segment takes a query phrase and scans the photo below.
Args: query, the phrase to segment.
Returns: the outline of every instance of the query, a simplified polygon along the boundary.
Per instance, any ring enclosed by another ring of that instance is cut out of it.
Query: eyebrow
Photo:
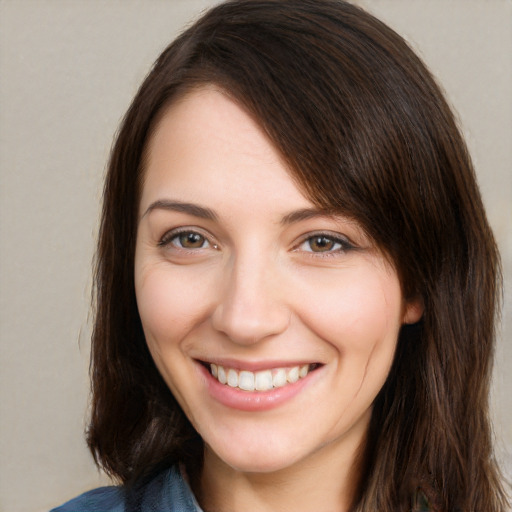
[[[159,209],[184,213],[200,218],[211,220],[217,220],[217,216],[214,211],[208,208],[200,206],[196,204],[172,200],[157,200],[150,205],[141,217],[141,219],[156,209]]]
[[[142,216],[141,219],[156,209],[160,209],[188,214],[200,218],[214,221],[218,220],[217,214],[209,208],[198,205],[193,203],[183,202],[176,200],[161,199],[154,202],[149,206]],[[302,208],[304,209],[295,210],[283,216],[280,222],[281,225],[288,225],[314,218],[323,217],[332,217],[336,216],[331,211],[315,208]]]
[[[336,215],[327,210],[320,209],[316,208],[305,208],[290,212],[282,218],[281,223],[283,225],[288,225],[302,221],[314,218],[323,217],[327,217],[332,218]]]

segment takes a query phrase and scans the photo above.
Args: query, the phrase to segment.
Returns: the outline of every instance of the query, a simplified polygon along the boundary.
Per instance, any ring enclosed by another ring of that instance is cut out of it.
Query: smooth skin
[[[280,155],[254,120],[224,93],[212,86],[193,91],[171,105],[161,118],[149,143],[139,214],[135,264],[135,281],[137,302],[149,350],[164,380],[205,442],[205,460],[201,480],[192,484],[203,508],[214,511],[348,511],[358,477],[357,456],[366,436],[373,400],[383,385],[391,366],[401,325],[418,321],[423,311],[419,301],[405,302],[395,270],[354,221],[324,214],[300,191]],[[219,402],[209,391],[209,377],[200,362],[220,362],[248,368],[314,363],[319,365],[304,381],[300,391],[276,407],[260,411],[242,411]]]

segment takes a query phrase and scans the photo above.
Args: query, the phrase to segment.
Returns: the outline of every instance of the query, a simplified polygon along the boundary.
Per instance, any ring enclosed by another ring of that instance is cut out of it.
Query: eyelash
[[[312,257],[332,257],[347,252],[356,248],[348,239],[339,235],[328,232],[317,232],[313,233],[310,233],[304,237],[302,239],[295,249],[296,251],[300,250],[300,247],[313,240],[323,238],[333,243],[335,247],[338,246],[337,248],[324,251],[303,250],[301,251]]]
[[[347,252],[356,248],[348,239],[339,235],[328,232],[317,232],[313,233],[309,233],[301,239],[301,241],[292,249],[297,252],[300,251],[311,257],[332,257]],[[157,245],[163,248],[173,244],[175,248],[183,251],[194,252],[201,249],[205,249],[209,248],[218,249],[217,244],[212,241],[211,238],[197,230],[184,227],[170,231],[164,234]],[[185,234],[186,235],[199,235],[203,240],[203,245],[205,242],[209,245],[206,247],[188,248],[181,245],[174,245],[172,241]],[[335,245],[334,247],[323,251],[317,251],[300,249],[303,245],[316,239],[318,240],[322,238]]]
[[[217,248],[217,244],[214,243],[209,237],[202,233],[196,230],[184,227],[178,229],[172,230],[164,234],[160,240],[157,245],[160,247],[166,247],[173,244],[173,240],[177,239],[181,235],[198,235],[206,242],[215,249]],[[186,251],[195,251],[199,249],[203,249],[203,247],[193,248],[189,248],[181,246],[174,246],[178,249]]]

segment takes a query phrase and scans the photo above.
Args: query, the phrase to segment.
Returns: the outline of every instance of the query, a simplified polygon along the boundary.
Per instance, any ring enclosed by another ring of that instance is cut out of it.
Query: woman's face
[[[418,320],[422,310],[417,303],[405,304],[396,273],[353,220],[324,215],[298,189],[280,156],[263,132],[242,109],[214,88],[204,88],[187,96],[167,110],[150,141],[140,206],[135,263],[135,283],[138,306],[149,350],[163,378],[215,458],[241,471],[272,471],[291,467],[312,458],[356,450],[366,431],[373,401],[388,376],[401,324]]]

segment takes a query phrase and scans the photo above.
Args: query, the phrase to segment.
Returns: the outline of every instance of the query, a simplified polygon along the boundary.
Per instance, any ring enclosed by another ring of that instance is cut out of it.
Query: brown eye
[[[195,232],[184,232],[177,235],[174,239],[174,243],[180,247],[188,249],[196,249],[203,248],[208,243],[205,237]]]
[[[319,255],[332,255],[344,253],[354,248],[354,245],[341,235],[337,236],[326,233],[317,233],[303,239],[303,240],[297,248],[298,250]]]
[[[340,246],[340,244],[336,242],[333,238],[322,235],[317,235],[319,236],[314,236],[308,239],[307,242],[312,252],[327,252],[332,250],[336,245]]]

